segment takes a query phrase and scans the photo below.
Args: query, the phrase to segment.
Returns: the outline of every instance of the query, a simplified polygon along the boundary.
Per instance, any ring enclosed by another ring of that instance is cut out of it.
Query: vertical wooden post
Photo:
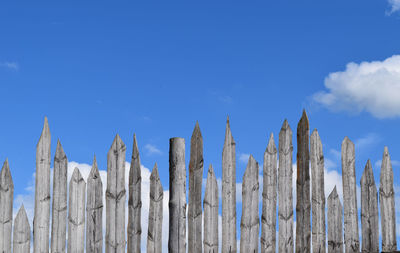
[[[355,162],[355,147],[348,137],[345,137],[342,143],[342,171],[343,193],[344,217],[344,228],[345,252],[350,253],[359,252],[359,241],[358,218],[356,187]]]
[[[219,205],[218,190],[218,186],[215,174],[212,165],[210,165],[208,171],[205,193],[203,205],[204,207],[204,237],[203,241],[204,247],[204,253],[218,253],[218,209]]]
[[[362,238],[362,252],[365,253],[369,252],[374,253],[379,253],[379,224],[378,201],[378,195],[371,164],[369,159],[368,161],[360,181],[361,189],[361,216]]]
[[[293,151],[292,140],[292,131],[286,119],[279,134],[279,158],[278,181],[278,195],[279,199],[278,212],[279,235],[278,248],[278,252],[287,253],[293,253],[293,190],[292,183],[293,179],[292,156]]]
[[[57,144],[56,153],[54,159],[53,184],[52,216],[51,237],[51,253],[65,253],[66,236],[67,206],[67,171],[68,163],[67,158],[59,140],[58,140]]]
[[[150,177],[150,199],[149,212],[148,225],[147,248],[147,253],[162,253],[162,233],[163,211],[163,190],[159,176],[157,165],[156,163]]]
[[[394,189],[393,184],[393,171],[390,157],[387,146],[386,148],[385,146],[383,155],[382,162],[380,178],[379,201],[380,201],[381,215],[382,242],[382,251],[388,252],[397,250],[396,233],[395,203]]]
[[[106,220],[105,253],[124,253],[126,245],[125,236],[125,202],[126,198],[125,179],[125,161],[126,147],[118,134],[117,134],[107,155],[107,179],[106,202]]]
[[[296,223],[296,252],[310,252],[311,248],[311,225],[310,221],[311,215],[310,190],[310,170],[309,165],[310,161],[309,152],[309,120],[304,109],[303,113],[297,127],[297,185]]]
[[[140,253],[141,251],[141,209],[142,205],[141,196],[141,167],[139,152],[136,137],[134,134],[133,148],[130,168],[129,175],[129,187],[128,210],[128,216],[127,237],[128,245],[127,249],[128,253]]]
[[[189,192],[188,215],[188,252],[198,253],[202,253],[202,207],[201,203],[202,195],[203,164],[203,141],[201,133],[198,122],[197,121],[191,138],[190,154],[189,171]]]
[[[321,140],[317,130],[315,129],[312,133],[310,142],[311,146],[310,151],[311,155],[312,197],[312,252],[317,253],[326,252],[326,235],[325,212],[325,205],[324,182],[324,159]]]
[[[264,154],[263,174],[262,213],[261,226],[262,224],[261,241],[261,253],[276,253],[276,224],[277,192],[277,151],[276,146],[274,140],[273,134],[271,134],[267,148]]]
[[[342,217],[343,213],[342,212],[343,208],[340,202],[340,200],[335,186],[333,190],[328,197],[328,249],[328,253],[343,253],[343,230],[342,221],[343,223]]]
[[[51,158],[50,156],[51,148],[50,150],[51,138],[47,118],[45,117],[42,133],[36,148],[36,165],[35,188],[35,207],[34,211],[33,234],[34,239],[33,240],[34,253],[49,253],[49,232],[50,210],[50,162]]]
[[[103,186],[101,178],[99,172],[97,164],[96,157],[94,156],[93,164],[87,180],[87,202],[86,209],[87,213],[86,224],[86,253],[103,253],[103,190]]]
[[[11,253],[11,245],[12,241],[11,240],[12,230],[13,208],[13,197],[14,187],[9,166],[8,159],[6,159],[1,170],[0,175],[0,252],[5,253]]]
[[[242,208],[241,229],[240,252],[258,253],[259,235],[259,178],[258,174],[259,170],[259,165],[255,160],[251,154],[243,177],[242,186]]]
[[[169,253],[186,253],[186,179],[185,156],[185,139],[176,137],[170,139],[169,164],[170,187],[169,206],[169,232],[168,249]]]
[[[236,222],[236,156],[235,147],[236,145],[232,135],[229,123],[229,118],[227,118],[225,137],[225,139],[222,156],[222,225],[222,253],[237,253]]]
[[[22,205],[18,212],[14,221],[13,240],[13,253],[30,253],[31,231],[27,215],[24,206]]]
[[[85,231],[85,200],[86,184],[78,168],[75,168],[70,181],[69,186],[69,202],[68,221],[69,219],[68,228],[68,253],[84,253]]]

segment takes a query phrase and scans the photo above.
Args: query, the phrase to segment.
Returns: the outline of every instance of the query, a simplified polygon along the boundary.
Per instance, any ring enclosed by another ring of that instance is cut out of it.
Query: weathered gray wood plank
[[[141,174],[139,150],[137,144],[136,135],[134,135],[133,148],[130,168],[129,175],[129,187],[128,210],[128,215],[127,238],[128,245],[127,249],[128,253],[137,253],[141,252],[141,210],[142,205],[141,196]]]
[[[67,175],[68,161],[65,153],[59,140],[58,139],[57,144],[56,153],[54,159],[53,182],[52,216],[51,237],[51,253],[65,253],[66,248],[65,246],[66,242],[67,212]]]
[[[185,156],[185,139],[176,137],[170,139],[169,162],[169,174],[170,178],[169,183],[170,188],[169,205],[169,230],[168,249],[169,253],[186,253],[186,179]]]
[[[368,252],[375,253],[379,252],[379,224],[378,201],[378,195],[371,164],[369,159],[368,161],[360,181],[361,189],[361,216],[362,238],[362,252]]]
[[[202,190],[203,168],[203,141],[201,133],[198,122],[197,121],[192,134],[191,141],[190,151],[189,174],[189,192],[188,215],[188,252],[198,253],[202,253]]]
[[[107,178],[106,201],[106,221],[105,250],[106,253],[121,253],[125,252],[126,243],[125,238],[125,203],[126,199],[125,178],[125,163],[126,147],[118,134],[117,134],[107,155]]]
[[[277,151],[276,146],[274,140],[273,134],[271,133],[267,148],[264,154],[263,173],[263,190],[262,197],[263,201],[262,205],[261,234],[261,253],[276,253],[276,230],[277,188]]]
[[[310,252],[311,248],[311,221],[310,223],[311,215],[310,188],[310,170],[309,166],[310,162],[309,151],[309,121],[304,109],[303,113],[297,127],[297,183],[296,198],[297,202],[296,207],[296,246],[295,248],[297,253]]]
[[[45,117],[42,133],[36,148],[36,165],[35,188],[35,206],[34,210],[33,233],[33,241],[34,253],[49,253],[49,233],[50,211],[50,172],[51,148],[50,150],[51,138],[47,117]]]
[[[232,136],[228,117],[226,125],[225,139],[222,156],[222,226],[222,253],[237,253],[236,222],[236,155],[235,148],[236,144]]]
[[[259,170],[259,165],[255,160],[251,154],[243,177],[242,186],[242,207],[241,228],[240,251],[241,252],[258,253],[259,235],[259,228],[260,224],[259,217],[259,176],[258,178]]]
[[[293,151],[292,140],[292,131],[287,121],[285,119],[279,134],[279,157],[278,180],[278,197],[279,202],[278,209],[278,223],[279,227],[278,248],[278,252],[292,253],[294,248],[293,241],[293,190],[292,184],[293,180],[292,155]]]
[[[86,184],[78,168],[75,168],[70,181],[69,185],[69,189],[68,226],[68,248],[67,246],[68,253],[84,253],[85,233],[85,200]]]
[[[13,240],[13,253],[30,253],[31,231],[27,215],[24,206],[22,205],[19,210],[16,216],[14,221]]]
[[[147,253],[162,253],[162,233],[163,211],[163,188],[160,179],[158,171],[157,165],[156,163],[150,176],[150,199],[148,224],[147,245]]]
[[[12,178],[9,166],[8,159],[6,159],[1,170],[0,175],[0,252],[5,253],[11,253],[11,242],[13,213],[13,197],[14,187]]]
[[[395,201],[393,182],[393,171],[390,157],[389,152],[387,147],[385,147],[384,150],[382,161],[380,177],[380,182],[379,197],[381,213],[382,245],[382,251],[388,252],[397,250],[396,233]]]
[[[103,186],[101,178],[99,172],[97,164],[96,157],[94,157],[93,164],[87,180],[87,203],[86,208],[87,214],[86,223],[86,253],[103,253]]]
[[[203,237],[204,245],[204,253],[218,253],[218,209],[219,205],[218,190],[218,186],[215,174],[212,165],[210,165],[208,171],[205,193],[203,205],[204,207],[204,239]]]
[[[338,197],[336,185],[333,190],[328,197],[328,215],[327,213],[328,221],[328,253],[343,253],[343,224],[342,226],[343,221],[342,217],[344,216],[342,212],[343,208],[340,202],[339,195]]]
[[[344,222],[344,227],[345,235],[344,233],[345,251],[346,253],[359,252],[360,250],[358,223],[357,197],[356,192],[355,160],[355,147],[353,143],[348,137],[345,137],[342,143],[342,176],[343,188]]]
[[[320,137],[316,128],[312,133],[310,141],[311,174],[312,190],[312,252],[317,253],[326,252],[326,234],[325,211],[325,204],[324,181],[324,162],[323,149]]]

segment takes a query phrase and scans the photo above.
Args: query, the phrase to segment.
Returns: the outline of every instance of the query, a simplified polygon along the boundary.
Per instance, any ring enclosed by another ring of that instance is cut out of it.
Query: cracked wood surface
[[[86,216],[87,214],[86,223],[86,253],[103,253],[103,190],[103,186],[101,178],[99,172],[97,164],[96,157],[94,157],[93,164],[87,180],[87,193]]]
[[[72,175],[69,185],[69,190],[68,231],[68,253],[84,253],[85,223],[85,200],[86,184],[78,168],[76,167]]]
[[[217,181],[212,165],[210,165],[208,171],[203,205],[204,207],[204,253],[218,253],[218,245],[219,247],[218,240],[218,209],[219,205],[218,190],[218,185]]]
[[[150,176],[150,197],[149,214],[148,223],[147,246],[147,253],[162,253],[162,233],[163,211],[163,188],[160,179],[158,171],[157,165],[156,163]]]
[[[186,179],[185,156],[185,139],[176,137],[170,139],[169,162],[169,175],[170,179],[169,184],[170,188],[169,205],[169,230],[168,249],[169,253],[186,253]]]
[[[356,189],[355,161],[355,147],[348,137],[345,137],[342,143],[342,172],[343,194],[344,218],[344,232],[345,252],[348,253],[359,252],[360,250],[358,222],[357,198]]]
[[[107,178],[106,201],[106,224],[105,247],[105,253],[121,253],[125,252],[126,243],[125,238],[125,203],[126,199],[125,178],[125,163],[126,147],[118,134],[117,134],[107,155]]]
[[[293,214],[293,191],[292,186],[293,178],[292,157],[293,153],[292,136],[292,131],[287,120],[285,120],[279,134],[279,157],[278,180],[278,197],[279,202],[278,209],[278,224],[279,228],[278,247],[278,252],[284,252],[286,253],[293,252]]]
[[[56,153],[54,159],[53,184],[52,214],[51,239],[51,253],[65,253],[66,247],[65,248],[66,240],[67,216],[67,175],[68,161],[65,153],[59,140],[58,139],[57,144]]]
[[[134,135],[133,147],[132,156],[129,174],[129,186],[128,209],[128,215],[127,236],[127,240],[128,244],[127,249],[128,253],[137,253],[141,252],[141,210],[142,205],[141,196],[141,166],[138,146],[137,144],[136,135]]]
[[[328,253],[343,253],[343,237],[342,212],[343,208],[340,202],[339,195],[338,197],[336,185],[328,197],[328,211],[327,215],[328,219]]]
[[[267,148],[264,154],[263,173],[263,181],[262,204],[261,233],[261,253],[276,253],[276,220],[277,198],[277,151],[275,143],[273,134],[271,133]]]
[[[360,182],[361,188],[361,217],[362,239],[362,252],[368,252],[375,253],[379,252],[379,224],[378,201],[378,195],[371,164],[370,160],[368,160],[366,165]]]
[[[296,192],[297,196],[296,211],[296,241],[295,250],[297,253],[310,252],[311,248],[311,221],[310,223],[311,215],[310,188],[310,173],[309,138],[309,121],[304,109],[303,113],[297,127],[297,173]]]
[[[197,121],[191,138],[190,152],[189,173],[189,187],[188,220],[188,252],[198,253],[202,253],[202,190],[203,168],[203,140],[199,126]]]
[[[312,252],[317,253],[326,252],[326,234],[325,211],[325,205],[324,182],[324,163],[323,148],[320,137],[316,128],[312,133],[310,140],[311,179],[312,185]]]
[[[222,246],[221,253],[237,253],[237,242],[236,233],[237,229],[236,224],[236,154],[235,150],[236,144],[232,136],[232,135],[229,123],[229,118],[227,118],[225,138],[222,155],[222,224]]]
[[[259,228],[260,224],[259,217],[259,165],[255,160],[251,154],[243,177],[242,184],[242,208],[241,227],[240,248],[240,252],[245,252],[258,253],[259,235]]]
[[[12,178],[9,166],[8,159],[6,159],[1,170],[0,175],[0,252],[5,253],[11,253],[11,242],[13,213],[13,197],[14,187]]]
[[[19,210],[16,216],[14,221],[13,240],[13,253],[30,253],[31,233],[31,231],[27,215],[25,210],[24,205],[22,205]]]
[[[397,250],[396,233],[395,203],[395,199],[393,183],[393,171],[390,157],[389,152],[387,147],[385,147],[384,150],[382,161],[380,177],[380,182],[379,197],[381,212],[381,218],[382,240],[382,251],[386,251],[388,252]]]
[[[50,162],[51,158],[50,151],[51,137],[47,118],[45,117],[42,133],[36,148],[36,165],[35,188],[35,206],[34,210],[33,233],[33,253],[49,253],[49,233],[50,211]]]

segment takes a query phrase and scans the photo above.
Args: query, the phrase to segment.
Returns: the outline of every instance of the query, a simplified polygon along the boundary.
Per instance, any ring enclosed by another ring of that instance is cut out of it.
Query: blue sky
[[[379,182],[379,161],[382,157],[384,145],[388,145],[393,161],[395,179],[400,177],[400,145],[397,138],[400,113],[400,54],[399,50],[400,0],[308,1],[257,1],[250,3],[231,1],[189,3],[184,1],[154,2],[52,2],[0,3],[0,109],[3,119],[0,128],[0,160],[9,159],[15,187],[15,196],[28,196],[35,167],[35,148],[41,132],[44,116],[48,116],[52,138],[52,157],[59,137],[69,160],[82,164],[90,164],[95,153],[101,170],[106,170],[106,155],[116,133],[120,134],[127,147],[127,161],[130,161],[134,133],[136,133],[143,165],[150,170],[157,161],[163,187],[168,190],[168,139],[177,136],[186,138],[186,158],[188,166],[190,136],[198,120],[204,140],[205,169],[212,162],[217,176],[221,178],[221,158],[226,118],[229,114],[233,136],[237,144],[237,180],[241,181],[249,153],[261,164],[270,132],[277,137],[282,123],[286,117],[293,130],[294,144],[297,124],[303,108],[307,109],[311,130],[318,128],[324,147],[327,171],[341,175],[340,157],[337,153],[345,135],[356,143],[357,183],[369,158],[374,166],[375,179]],[[238,225],[242,206],[238,202]]]

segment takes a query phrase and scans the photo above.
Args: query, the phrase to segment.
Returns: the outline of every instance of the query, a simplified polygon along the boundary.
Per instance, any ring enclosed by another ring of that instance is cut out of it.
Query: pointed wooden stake
[[[242,184],[242,208],[241,229],[240,252],[258,252],[259,234],[259,181],[258,174],[259,168],[258,164],[255,160],[252,155],[250,155],[247,167],[244,174]]]
[[[278,181],[278,196],[279,194],[278,217],[279,231],[278,252],[293,252],[293,194],[292,183],[293,179],[292,156],[293,151],[292,140],[292,131],[286,119],[279,134],[279,158]]]
[[[310,170],[309,165],[310,161],[309,152],[309,121],[304,109],[303,113],[297,127],[297,186],[296,223],[296,252],[310,252],[311,248],[311,225],[310,221],[311,215],[310,190]]]
[[[53,186],[52,214],[51,239],[51,253],[65,253],[66,234],[67,210],[67,173],[68,163],[66,155],[63,149],[59,140],[58,140],[57,144],[56,153],[54,159]]]
[[[363,174],[360,181],[361,188],[361,215],[362,237],[362,252],[379,253],[379,224],[378,201],[378,195],[371,164],[369,159],[368,161]]]
[[[147,248],[147,253],[162,253],[162,233],[163,211],[163,190],[159,176],[157,165],[156,163],[150,176],[150,199],[149,212],[148,225]]]
[[[236,145],[232,135],[229,123],[229,118],[227,119],[226,128],[225,139],[222,156],[222,226],[222,253],[237,253],[236,222],[236,156],[235,147]]]
[[[396,235],[396,229],[395,206],[395,200],[393,182],[393,171],[390,157],[387,146],[386,148],[385,146],[383,155],[382,162],[380,178],[379,201],[380,201],[381,215],[382,242],[382,251],[388,252],[397,250]]]
[[[202,253],[202,207],[201,203],[203,170],[203,141],[201,133],[198,122],[197,121],[191,138],[190,154],[189,171],[189,192],[188,215],[188,252],[198,253]]]
[[[169,210],[169,232],[168,249],[169,253],[186,253],[186,179],[185,156],[185,139],[176,137],[170,139],[169,166],[170,183]]]
[[[344,211],[345,251],[347,253],[359,252],[359,245],[358,214],[357,205],[356,186],[355,163],[355,147],[348,137],[345,137],[342,143],[342,171],[343,193]]]
[[[326,252],[326,236],[325,213],[325,205],[324,182],[324,159],[321,140],[317,130],[315,129],[312,133],[310,142],[311,144],[310,152],[311,156],[312,194],[312,252],[317,253],[322,252]]]
[[[274,140],[273,134],[271,134],[267,148],[264,154],[263,175],[263,190],[262,197],[263,201],[262,210],[262,217],[261,222],[262,227],[261,238],[261,253],[276,253],[276,219],[277,197],[277,151],[276,146]]]
[[[84,252],[85,212],[85,198],[86,184],[78,168],[75,168],[69,184],[69,203],[68,220],[69,220],[68,227],[68,253],[82,253]]]
[[[42,133],[36,148],[36,165],[35,188],[35,203],[33,227],[33,241],[34,253],[49,253],[49,233],[50,211],[50,164],[51,156],[50,151],[51,137],[47,118],[45,117]]]
[[[125,178],[125,162],[126,146],[122,141],[118,134],[117,134],[107,155],[107,178],[106,201],[106,218],[105,253],[124,253],[126,245],[125,236],[125,203],[126,199]]]
[[[13,253],[30,253],[30,252],[31,231],[28,219],[24,206],[22,205],[18,212],[16,217],[14,221],[13,240]]]
[[[101,178],[99,172],[97,164],[96,157],[94,156],[93,164],[87,180],[87,203],[86,208],[87,212],[86,231],[86,253],[99,253],[103,252],[103,190],[103,186]]]
[[[204,247],[204,253],[218,253],[218,208],[219,204],[218,191],[218,186],[215,174],[211,164],[208,170],[208,172],[204,200],[203,204],[204,208],[204,237],[203,241]]]
[[[11,240],[12,230],[13,208],[13,197],[14,187],[9,166],[8,159],[6,159],[1,170],[0,175],[0,252],[5,253],[11,253]]]
[[[128,210],[128,224],[127,229],[128,253],[140,253],[141,249],[141,209],[142,205],[141,196],[141,176],[140,159],[136,136],[134,135],[133,147],[132,156],[129,174],[129,187]]]
[[[336,185],[333,190],[328,197],[328,215],[327,213],[328,221],[328,253],[343,253],[343,232],[342,221],[343,223],[342,216],[342,212],[343,208],[340,202],[339,197],[337,193]]]

